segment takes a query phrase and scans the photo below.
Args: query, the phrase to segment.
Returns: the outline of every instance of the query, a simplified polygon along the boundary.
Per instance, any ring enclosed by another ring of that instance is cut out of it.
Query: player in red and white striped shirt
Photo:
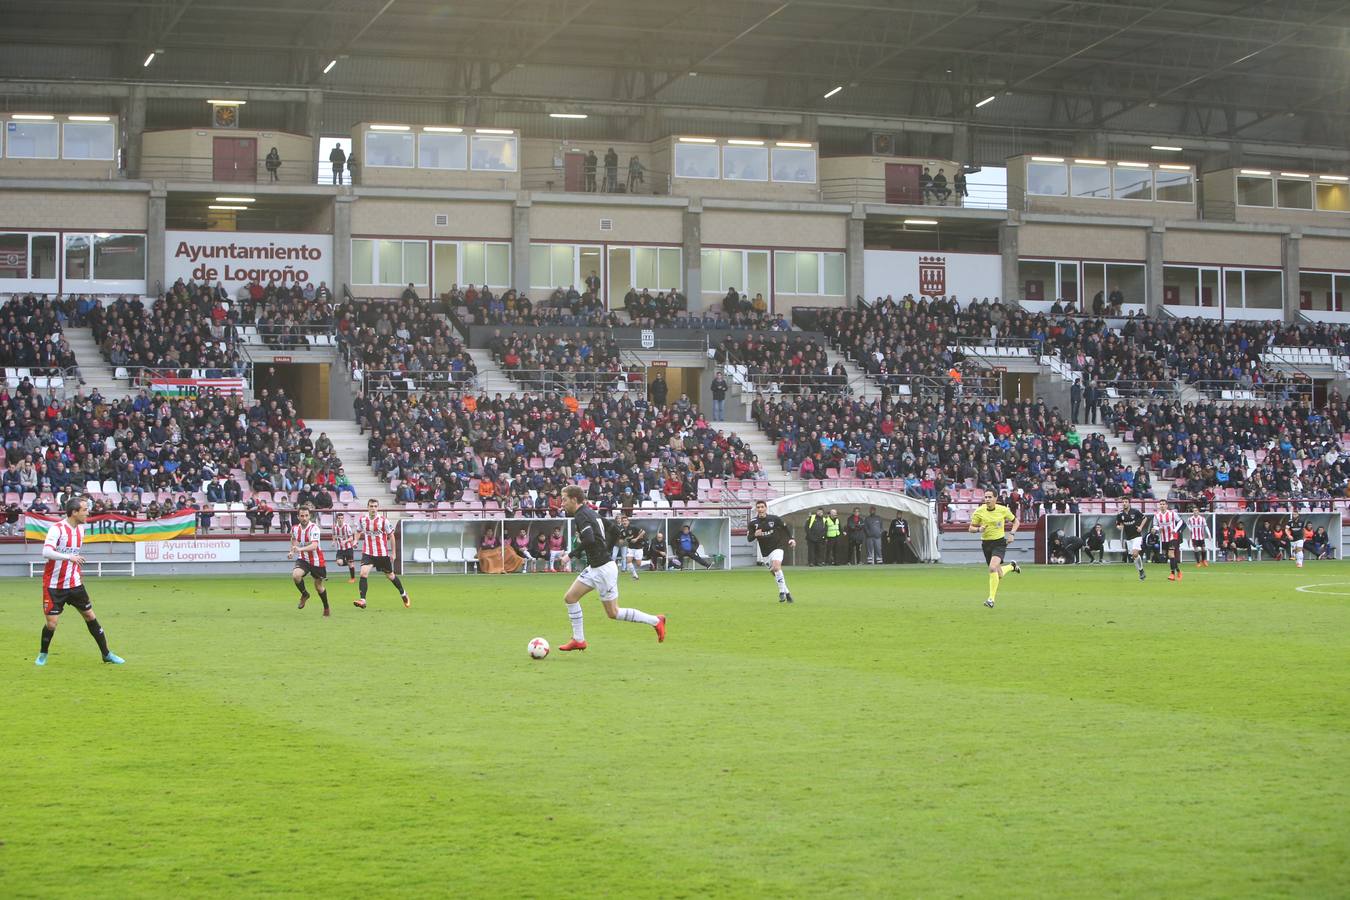
[[[1168,560],[1170,570],[1168,581],[1181,581],[1182,575],[1180,568],[1180,541],[1183,524],[1180,514],[1170,508],[1167,500],[1158,500],[1158,512],[1154,515],[1154,526],[1159,530],[1160,546]]]
[[[330,609],[325,588],[327,573],[324,556],[321,546],[321,529],[312,519],[312,510],[307,506],[302,506],[296,512],[297,522],[291,529],[291,548],[287,558],[296,560],[291,577],[300,594],[299,609],[303,609],[310,596],[304,585],[304,579],[307,574],[313,578],[316,591],[323,605],[323,617],[330,617]]]
[[[97,643],[103,660],[112,664],[123,664],[124,660],[109,650],[104,632],[96,617],[82,578],[82,567],[86,559],[82,556],[83,535],[82,528],[89,515],[89,501],[83,498],[71,498],[64,503],[65,519],[52,525],[45,538],[42,553],[46,561],[42,577],[45,624],[42,632],[40,651],[35,660],[35,665],[42,666],[46,664],[50,644],[65,606],[69,605],[79,610],[86,621],[87,628]]]
[[[342,512],[336,512],[332,532],[332,536],[336,549],[336,560],[339,566],[344,565],[349,569],[349,583],[356,583],[356,571],[353,557],[357,539],[354,531]]]
[[[1209,564],[1206,547],[1210,537],[1209,530],[1208,517],[1201,512],[1201,507],[1197,506],[1194,513],[1187,518],[1187,527],[1191,544],[1197,560],[1196,566],[1207,568]]]
[[[394,525],[380,512],[378,499],[372,498],[368,501],[366,514],[358,518],[355,529],[362,542],[362,555],[359,586],[359,599],[353,604],[362,609],[366,608],[366,597],[369,573],[373,569],[380,571],[391,581],[399,592],[404,606],[411,607],[410,599],[399,578],[393,571],[392,557],[396,552],[396,540],[394,536]]]

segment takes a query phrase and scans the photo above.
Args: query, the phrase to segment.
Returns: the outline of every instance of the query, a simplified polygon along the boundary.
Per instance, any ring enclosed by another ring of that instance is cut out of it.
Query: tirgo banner
[[[220,282],[232,293],[255,280],[265,287],[271,282],[284,287],[312,284],[317,288],[321,281],[332,287],[332,236],[317,234],[190,231],[167,231],[165,251],[166,282],[171,284],[179,279],[211,284]]]

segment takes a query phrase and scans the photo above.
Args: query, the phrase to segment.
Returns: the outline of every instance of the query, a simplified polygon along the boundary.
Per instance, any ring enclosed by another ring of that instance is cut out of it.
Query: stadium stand
[[[745,482],[764,477],[757,458],[739,437],[713,430],[694,407],[658,410],[647,403],[596,393],[588,405],[578,406],[574,398],[527,394],[489,397],[456,392],[431,392],[412,401],[400,394],[378,394],[358,401],[358,422],[369,432],[368,461],[382,477],[387,478],[398,502],[434,504],[447,514],[547,509],[556,492],[569,482],[586,485],[590,497],[603,509],[642,507],[673,509],[673,502],[719,501],[723,490],[739,491]],[[766,494],[752,485],[745,485],[746,496]]]
[[[180,282],[173,290],[148,305],[138,297],[120,297],[108,306],[96,306],[88,314],[88,322],[104,359],[118,367],[165,370],[206,369],[218,374],[242,372],[243,361],[237,347],[237,336],[224,300],[207,290],[195,292]]]
[[[392,382],[410,378],[429,380],[433,383],[446,381],[463,382],[471,380],[477,372],[476,365],[447,320],[414,298],[394,300],[347,300],[335,310],[337,343],[351,370],[363,380],[393,388]]]

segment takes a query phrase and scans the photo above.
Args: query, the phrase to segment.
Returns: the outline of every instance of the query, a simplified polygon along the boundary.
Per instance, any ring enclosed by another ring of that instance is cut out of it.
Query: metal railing
[[[409,394],[436,391],[478,391],[482,383],[481,377],[469,371],[453,372],[442,370],[411,371],[393,370],[367,370],[357,367],[352,370],[352,378],[364,395],[384,393]]]
[[[292,325],[240,325],[237,329],[241,343],[246,346],[274,350],[297,350],[318,349],[335,346],[337,342],[335,322],[316,324]]]
[[[245,383],[244,392],[252,383],[252,362],[244,359],[239,365],[213,367],[209,366],[157,367],[115,366],[113,371],[115,382],[124,382],[129,390],[148,388],[152,382],[170,380],[202,380],[243,378]]]
[[[1102,404],[1108,404],[1117,400],[1132,400],[1136,401],[1151,400],[1175,401],[1180,399],[1181,391],[1176,381],[1143,381],[1123,379],[1119,380],[1099,380],[1096,384]]]
[[[589,178],[582,172],[574,183],[569,185],[563,166],[528,167],[521,169],[521,187],[526,190],[558,192],[647,195],[662,196],[671,194],[672,174],[643,167],[640,177],[630,177],[628,162],[621,162],[611,182],[602,163]]]
[[[42,394],[64,398],[77,391],[82,383],[79,366],[65,368],[51,367],[27,366],[23,367],[4,367],[5,386],[12,392],[18,389],[26,378],[35,391]]]
[[[1251,402],[1294,404],[1311,407],[1314,399],[1312,381],[1241,383],[1230,380],[1200,380],[1191,385],[1207,399],[1214,401]]]
[[[991,186],[973,185],[968,187],[969,195],[965,197],[956,196],[954,187],[948,181],[946,197],[932,191],[925,195],[915,187],[912,191],[888,192],[885,178],[877,177],[838,177],[820,179],[821,197],[822,201],[850,202],[960,208],[1008,209],[1008,192]]]
[[[219,161],[211,157],[143,156],[140,165],[140,177],[146,179],[223,183],[313,185],[318,183],[321,175],[326,176],[331,172],[326,162],[321,170],[316,160],[283,160],[275,175],[266,168],[265,151],[260,145],[260,154],[252,165],[223,160]]]

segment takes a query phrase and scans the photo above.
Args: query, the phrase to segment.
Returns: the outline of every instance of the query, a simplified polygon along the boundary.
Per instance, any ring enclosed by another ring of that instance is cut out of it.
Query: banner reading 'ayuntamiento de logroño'
[[[165,259],[166,283],[171,284],[179,279],[214,285],[219,280],[232,295],[240,287],[256,280],[265,288],[271,281],[282,287],[326,283],[332,289],[332,236],[318,234],[188,231],[167,231],[165,238]]]

